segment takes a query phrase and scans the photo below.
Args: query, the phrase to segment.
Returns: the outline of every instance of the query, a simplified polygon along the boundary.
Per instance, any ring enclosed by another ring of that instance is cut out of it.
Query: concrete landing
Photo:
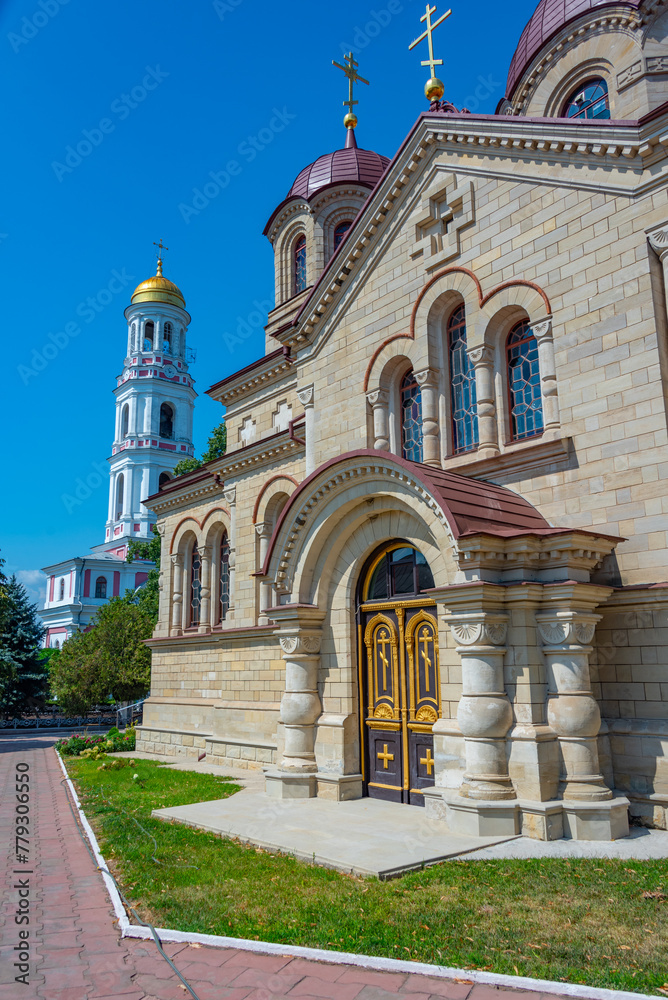
[[[223,799],[152,811],[153,817],[185,824],[342,871],[375,876],[384,879],[516,838],[500,837],[467,837],[449,834],[444,824],[427,818],[424,809],[366,798],[345,802],[334,802],[319,798],[300,800],[279,800],[248,790]]]

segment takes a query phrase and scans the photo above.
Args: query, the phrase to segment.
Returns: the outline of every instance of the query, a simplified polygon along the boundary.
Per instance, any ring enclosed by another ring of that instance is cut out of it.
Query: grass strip
[[[99,761],[64,760],[106,858],[133,906],[156,926],[438,964],[668,996],[668,861],[648,861],[535,859],[531,860],[448,861],[390,882],[350,876],[189,828],[151,818],[151,810],[222,798],[235,793],[240,787],[219,777],[169,769],[151,761],[139,760],[131,767],[116,771],[100,770]],[[138,829],[121,810],[136,818],[157,843]]]

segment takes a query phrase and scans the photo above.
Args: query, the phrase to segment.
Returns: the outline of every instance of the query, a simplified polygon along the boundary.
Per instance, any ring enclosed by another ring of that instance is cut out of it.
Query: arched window
[[[95,599],[106,599],[107,593],[107,582],[105,577],[102,576],[97,578],[95,586]]]
[[[577,90],[572,93],[566,102],[562,116],[573,119],[611,119],[608,87],[607,82],[601,78],[596,78],[587,81],[579,86]]]
[[[297,238],[294,247],[294,294],[298,294],[306,289],[307,285],[306,250],[306,237],[302,235]]]
[[[117,480],[116,495],[116,510],[115,519],[119,519],[123,515],[124,497],[124,475],[120,474]]]
[[[154,344],[154,324],[151,320],[145,323],[144,332],[144,344],[143,351],[152,351]]]
[[[352,225],[352,221],[345,221],[336,226],[334,233],[334,252],[338,249],[346,234]]]
[[[422,448],[422,411],[421,390],[415,379],[412,368],[405,374],[400,387],[402,447],[402,454],[405,459],[417,462],[422,462],[423,455]]]
[[[174,412],[172,406],[168,403],[162,403],[160,410],[160,436],[169,439],[173,438],[174,434]]]
[[[395,542],[372,560],[365,579],[362,596],[363,601],[391,600],[392,598],[416,595],[435,586],[432,573],[426,559],[421,552],[406,542]]]
[[[523,320],[514,327],[507,340],[507,362],[511,428],[512,440],[516,441],[540,435],[544,428],[538,350],[537,341],[527,320]]]
[[[59,601],[64,601],[65,582],[64,578],[61,578],[59,584]]]
[[[128,435],[129,427],[129,406],[126,404],[123,408],[122,412],[121,425],[121,437],[124,438]]]
[[[452,424],[452,441],[454,454],[461,454],[475,449],[479,443],[478,430],[476,385],[474,368],[467,351],[467,340],[465,307],[461,305],[452,315],[448,323],[448,348],[451,388]]]
[[[163,330],[163,344],[162,348],[163,352],[170,353],[172,352],[173,328],[171,322],[165,322]]]
[[[190,612],[190,619],[189,623],[191,627],[198,626],[200,622],[201,600],[201,557],[196,543],[192,549],[191,564]]]
[[[171,477],[168,472],[164,472],[160,474],[159,481],[159,490],[161,490],[165,485],[171,481]]]
[[[229,564],[230,552],[229,540],[226,531],[222,537],[220,546],[219,559],[219,613],[218,617],[220,622],[225,620],[229,611],[230,597],[230,568]]]

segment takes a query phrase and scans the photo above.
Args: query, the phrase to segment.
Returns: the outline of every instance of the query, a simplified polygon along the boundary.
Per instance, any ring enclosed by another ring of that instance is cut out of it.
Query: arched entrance
[[[408,542],[398,540],[379,549],[369,560],[361,576],[358,594],[358,643],[360,706],[360,726],[365,794],[377,798],[420,806],[424,805],[423,789],[434,785],[435,768],[432,729],[441,713],[440,677],[438,658],[438,628],[435,602],[424,592],[435,586],[431,570],[421,552]]]

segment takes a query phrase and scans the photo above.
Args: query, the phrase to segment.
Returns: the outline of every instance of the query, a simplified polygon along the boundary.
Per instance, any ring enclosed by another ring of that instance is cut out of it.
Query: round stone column
[[[601,726],[600,710],[591,690],[589,656],[592,650],[591,644],[600,616],[577,611],[536,615],[546,663],[548,682],[548,723],[557,735],[561,753],[560,793],[562,798],[586,801],[601,801],[613,798],[612,792],[606,785],[599,766],[598,737]]]
[[[206,633],[210,631],[211,627],[211,570],[212,546],[204,546],[200,548],[201,568],[201,587],[200,596],[201,600],[199,633]]]
[[[506,738],[513,721],[512,707],[505,690],[504,677],[504,644],[507,632],[507,616],[483,613],[463,615],[446,615],[445,620],[455,638],[462,665],[462,696],[458,707],[457,720],[465,741],[466,770],[460,792],[462,796],[477,800],[505,800],[517,798],[508,771]]]
[[[426,369],[415,373],[415,379],[421,390],[423,447],[423,464],[441,467],[439,414],[438,409],[438,375],[433,369]]]
[[[172,626],[170,632],[171,635],[178,636],[182,634],[183,616],[183,576],[184,560],[182,554],[174,554],[171,556],[172,568]]]
[[[379,389],[367,393],[367,399],[372,408],[373,416],[374,438],[374,450],[389,452],[391,449],[389,427],[389,397],[387,392]]]
[[[285,663],[285,691],[281,701],[280,720],[283,724],[285,741],[283,755],[279,765],[281,771],[308,773],[317,771],[314,748],[315,740],[315,724],[321,713],[322,707],[318,691],[318,677],[320,662],[321,630],[308,630],[298,629],[281,633],[279,639]]]
[[[494,381],[494,356],[491,347],[472,348],[468,353],[475,371],[479,442],[480,457],[491,457],[499,452],[495,388]]]
[[[261,571],[264,565],[268,551],[269,545],[273,532],[273,524],[270,522],[257,522],[254,527],[259,538],[259,570]],[[266,625],[270,621],[265,611],[272,605],[272,595],[271,584],[267,581],[261,581],[260,585],[258,619],[258,625]]]
[[[544,433],[549,436],[556,436],[560,431],[560,414],[553,335],[552,320],[550,318],[532,325],[532,330],[536,339],[538,347],[544,426]]]

